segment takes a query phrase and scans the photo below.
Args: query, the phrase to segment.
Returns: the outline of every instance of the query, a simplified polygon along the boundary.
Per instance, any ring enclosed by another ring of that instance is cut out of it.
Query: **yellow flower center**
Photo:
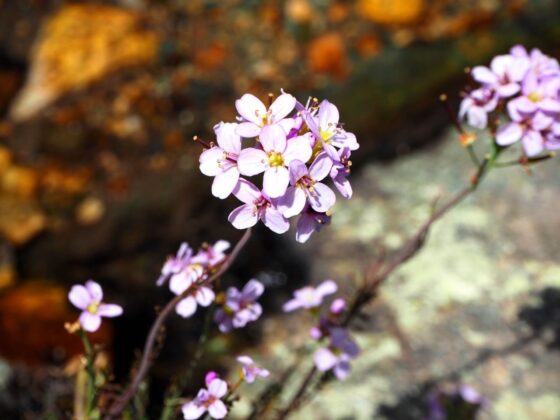
[[[528,95],[528,99],[532,102],[536,103],[540,101],[542,98],[540,94],[536,92],[532,92],[532,93]]]
[[[268,156],[268,160],[269,164],[271,167],[284,166],[284,160],[282,155],[283,154],[272,151],[274,152],[269,152]]]
[[[330,139],[334,136],[335,132],[331,130],[321,130],[320,128],[319,133],[320,137],[322,138],[325,143],[330,144]]]
[[[96,314],[99,308],[100,304],[99,302],[94,302],[87,306],[87,312],[91,313],[92,314]]]

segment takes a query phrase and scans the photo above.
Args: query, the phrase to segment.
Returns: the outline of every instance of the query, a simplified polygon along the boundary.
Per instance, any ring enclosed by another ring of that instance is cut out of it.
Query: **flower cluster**
[[[310,331],[311,338],[319,342],[328,341],[327,345],[316,350],[314,357],[314,362],[317,369],[323,372],[332,370],[336,377],[341,380],[345,379],[350,373],[351,368],[350,361],[358,355],[360,350],[356,343],[341,325],[341,318],[346,308],[346,302],[341,297],[333,300],[326,314],[320,314],[318,325],[313,327]],[[318,312],[326,296],[337,292],[337,284],[331,280],[326,280],[315,288],[310,286],[294,291],[294,298],[284,304],[283,310],[287,312],[299,309],[306,309],[314,312]]]
[[[215,320],[218,324],[221,332],[228,332],[234,329],[243,328],[250,322],[256,321],[262,313],[262,308],[260,304],[255,301],[264,293],[264,285],[255,279],[251,279],[243,288],[241,291],[234,287],[230,287],[225,294],[222,305],[216,311],[215,316]]]
[[[176,311],[179,315],[186,318],[192,316],[196,311],[198,305],[206,307],[210,305],[215,299],[215,295],[211,284],[207,284],[207,280],[210,274],[216,270],[226,257],[225,251],[230,247],[229,241],[219,240],[214,245],[204,244],[199,251],[195,255],[187,243],[183,243],[175,256],[168,258],[161,270],[161,274],[157,282],[160,286],[169,280],[169,288],[175,295],[180,295],[188,289],[191,292],[177,304]]]
[[[84,285],[74,285],[69,292],[68,298],[73,305],[82,311],[79,319],[79,323],[82,329],[89,332],[94,332],[98,330],[101,324],[102,317],[115,317],[120,316],[123,312],[122,307],[116,304],[111,304],[103,303],[103,291],[100,285],[96,282],[92,280],[88,280]]]
[[[560,149],[560,66],[557,60],[546,55],[536,48],[529,53],[524,47],[518,45],[513,47],[508,54],[496,56],[490,63],[490,67],[480,66],[472,68],[472,77],[479,84],[478,88],[470,92],[462,101],[459,112],[459,117],[466,120],[471,126],[481,129],[486,128],[490,122],[489,114],[499,112],[505,108],[509,121],[496,128],[496,143],[501,146],[508,146],[520,141],[527,157],[534,157],[547,150]]]
[[[255,96],[246,94],[236,101],[239,122],[231,123],[221,122],[214,127],[216,143],[207,144],[200,158],[200,169],[203,174],[214,177],[211,193],[222,200],[232,194],[243,203],[229,214],[229,221],[238,229],[246,229],[261,221],[272,231],[281,234],[289,229],[288,219],[299,215],[296,231],[296,239],[300,242],[306,242],[312,234],[330,221],[329,211],[336,201],[335,192],[324,182],[329,178],[342,196],[348,199],[352,197],[352,189],[347,178],[350,172],[350,154],[360,147],[354,135],[344,130],[339,122],[339,112],[335,105],[326,100],[319,103],[315,99],[304,106],[290,94],[282,93],[267,107]],[[262,174],[262,189],[247,179]],[[253,140],[252,146],[244,147],[246,139]]]

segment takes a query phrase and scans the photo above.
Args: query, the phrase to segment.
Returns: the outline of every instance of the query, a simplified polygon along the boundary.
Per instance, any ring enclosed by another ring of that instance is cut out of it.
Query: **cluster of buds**
[[[520,141],[525,154],[529,158],[537,156],[546,151],[560,149],[560,66],[557,60],[546,55],[536,48],[529,53],[523,46],[513,46],[509,54],[495,56],[488,67],[478,65],[472,69],[472,77],[479,85],[476,89],[471,91],[462,101],[459,112],[459,119],[465,119],[473,128],[484,129],[490,125],[495,134],[496,143],[501,146],[508,146]],[[509,121],[496,127],[497,118],[504,110]]]
[[[319,315],[319,321],[317,325],[311,328],[310,333],[311,338],[320,343],[327,342],[327,345],[316,350],[313,357],[316,368],[320,371],[324,372],[332,370],[334,374],[339,380],[343,380],[350,374],[351,368],[350,361],[356,357],[360,351],[358,346],[345,329],[341,326],[342,317],[346,309],[346,302],[341,297],[332,301],[326,313],[321,313],[321,307],[326,296],[336,293],[338,288],[335,282],[331,280],[326,280],[316,287],[309,286],[296,290],[292,299],[284,304],[283,310],[288,312],[300,309],[308,310]]]
[[[165,263],[161,271],[161,274],[157,282],[158,287],[169,281],[169,288],[176,295],[180,295],[187,290],[191,292],[177,304],[176,311],[179,315],[185,318],[192,316],[196,311],[198,305],[206,307],[210,305],[215,299],[215,294],[211,285],[207,281],[209,277],[224,261],[226,257],[225,251],[230,248],[230,243],[223,240],[219,240],[214,245],[204,244],[195,255],[192,249],[187,243],[182,243],[175,257],[170,257]]]
[[[246,229],[253,226],[260,220],[272,231],[281,234],[289,229],[289,218],[299,216],[296,231],[296,241],[304,242],[330,220],[330,211],[336,200],[335,192],[324,182],[329,178],[342,196],[348,199],[352,197],[352,189],[348,180],[351,163],[350,158],[351,152],[360,148],[355,135],[344,130],[339,122],[339,112],[335,105],[326,100],[311,100],[305,105],[301,104],[290,94],[282,93],[266,107],[259,99],[247,93],[235,102],[239,114],[238,122],[229,123],[221,122],[214,127],[217,142],[209,144],[197,139],[205,148],[200,157],[200,169],[203,174],[214,177],[211,193],[222,200],[232,194],[244,204],[231,211],[228,219],[236,229]],[[262,174],[262,189],[247,179]],[[252,142],[248,148],[242,144],[248,141]]]

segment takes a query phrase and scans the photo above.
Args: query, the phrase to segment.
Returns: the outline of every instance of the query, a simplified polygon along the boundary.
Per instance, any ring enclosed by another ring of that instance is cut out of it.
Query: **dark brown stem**
[[[317,370],[314,365],[308,372],[305,377],[298,390],[289,403],[286,408],[279,413],[277,420],[284,420],[288,415],[292,411],[298,407],[300,402],[306,391],[308,386],[312,380]]]
[[[133,379],[130,384],[121,396],[111,405],[104,420],[109,420],[118,417],[122,412],[130,400],[136,393],[148,370],[152,362],[151,357],[154,345],[159,332],[164,322],[179,302],[192,292],[190,287],[181,294],[173,298],[163,309],[158,315],[151,328],[145,344],[139,367]],[[206,282],[208,284],[213,282],[221,276],[229,268],[249,239],[251,235],[251,229],[247,229],[232,251],[224,262],[220,267]]]

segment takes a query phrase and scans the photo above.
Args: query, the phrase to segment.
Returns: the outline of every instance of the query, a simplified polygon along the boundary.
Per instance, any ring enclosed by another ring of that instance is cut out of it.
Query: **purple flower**
[[[207,383],[207,388],[200,389],[195,399],[192,401],[183,405],[182,412],[185,420],[194,420],[200,418],[207,410],[211,417],[217,419],[223,419],[227,414],[227,407],[221,399],[227,394],[228,388],[227,383],[219,378],[215,378],[208,382]]]
[[[212,193],[215,197],[223,199],[229,196],[237,184],[239,177],[239,173],[237,161],[241,148],[241,138],[234,132],[239,124],[233,123],[222,123],[215,125],[214,130],[217,136],[217,141],[218,145],[204,151],[199,158],[200,168],[201,172],[205,175],[215,177],[212,186]]]
[[[235,328],[243,328],[248,323],[257,320],[262,313],[262,308],[260,304],[255,301],[264,293],[264,285],[255,279],[251,279],[244,287],[241,291],[234,287],[228,288],[224,305],[216,310],[215,321],[218,322],[220,331],[224,332],[228,332]]]
[[[346,331],[343,328],[335,327],[330,329],[330,338],[331,342],[329,347],[318,349],[314,355],[314,362],[317,369],[324,372],[332,369],[336,377],[340,380],[345,379],[349,374],[351,369],[350,360],[356,357],[359,353],[359,348],[355,342],[351,339]]]
[[[228,219],[236,229],[246,229],[255,225],[260,219],[270,229],[274,232],[281,234],[286,232],[289,228],[289,222],[277,208],[275,204],[265,193],[260,191],[257,187],[248,181],[241,178],[233,193],[237,198],[245,204],[233,210],[229,215]]]
[[[162,268],[160,276],[156,283],[159,287],[160,286],[165,283],[171,276],[176,274],[184,270],[189,263],[192,255],[192,250],[187,243],[182,243],[175,257],[169,257]]]
[[[301,161],[297,160],[292,161],[290,165],[290,186],[287,190],[285,195],[279,199],[278,206],[284,215],[289,218],[302,212],[307,202],[309,202],[312,209],[318,212],[326,212],[335,204],[336,198],[334,192],[326,185],[320,182],[328,175],[332,167],[332,162],[326,153],[321,153],[315,160],[308,170],[307,166]]]
[[[262,129],[268,125],[275,124],[279,124],[285,133],[289,133],[294,122],[291,118],[286,118],[291,111],[295,108],[296,100],[291,94],[282,93],[271,105],[268,111],[265,106],[258,98],[251,94],[244,94],[240,99],[236,100],[235,106],[243,121],[239,125],[236,130],[237,134],[243,137],[258,137]]]
[[[205,307],[209,306],[215,299],[215,294],[213,290],[208,287],[204,286],[197,286],[195,290],[188,296],[183,299],[177,304],[176,309],[177,314],[178,314],[184,318],[187,318],[193,315],[196,311],[198,305]]]
[[[538,77],[541,78],[555,77],[560,75],[560,66],[557,60],[544,54],[538,49],[532,49],[530,55],[524,47],[520,45],[516,45],[510,50],[510,54],[515,57],[518,57],[530,60],[530,66],[529,71]]]
[[[241,151],[238,161],[239,170],[242,175],[251,176],[264,172],[263,183],[263,191],[270,197],[274,198],[282,196],[285,192],[289,182],[289,174],[287,169],[292,161],[297,159],[306,162],[311,158],[312,150],[307,136],[301,136],[293,138],[288,141],[285,133],[281,126],[277,125],[267,125],[262,130],[258,141],[263,149],[251,148],[247,148]]]
[[[96,282],[92,280],[88,280],[84,286],[80,285],[73,285],[68,296],[71,303],[82,311],[79,320],[81,326],[85,331],[92,332],[97,331],[101,324],[101,317],[118,317],[124,312],[121,306],[114,304],[107,304],[102,302],[103,296],[103,292],[101,286]]]
[[[219,240],[213,245],[203,245],[199,251],[192,259],[192,263],[196,263],[201,264],[205,266],[213,267],[221,263],[226,257],[225,251],[230,248],[230,242],[223,240]]]
[[[468,124],[475,128],[482,129],[486,128],[488,121],[487,114],[495,109],[498,103],[498,99],[491,89],[485,87],[472,91],[468,96],[464,98],[460,105],[459,116],[461,120],[466,117]]]
[[[344,312],[347,306],[346,301],[342,298],[336,298],[331,304],[329,310],[332,315],[337,316]]]
[[[325,280],[315,288],[316,287],[309,286],[299,289],[294,292],[294,298],[287,302],[283,306],[283,311],[288,312],[301,308],[310,309],[320,306],[325,296],[335,293],[337,290],[337,284],[332,280]]]
[[[454,389],[448,390],[435,389],[430,392],[427,397],[428,409],[428,415],[425,420],[444,420],[454,418],[464,417],[466,413],[470,413],[469,418],[475,418],[479,409],[487,407],[489,404],[488,400],[471,387],[464,385],[460,385]]]
[[[296,241],[301,243],[305,243],[315,231],[319,231],[325,225],[329,225],[331,218],[331,216],[325,213],[319,213],[315,211],[309,206],[307,206],[302,213],[298,220],[296,227]]]
[[[508,55],[500,55],[493,58],[489,68],[484,66],[477,66],[472,69],[472,75],[475,80],[488,88],[495,90],[498,96],[502,98],[506,98],[517,94],[520,90],[520,83],[528,70],[530,63],[528,57]]]
[[[206,273],[203,265],[196,263],[191,263],[178,273],[171,276],[169,284],[169,287],[172,292],[177,295],[181,294],[195,283],[202,280],[206,277]]]
[[[539,80],[537,76],[533,73],[529,72],[523,81],[522,86],[522,95],[510,101],[507,107],[510,117],[514,120],[520,120],[525,116],[534,114],[538,111],[551,114],[555,114],[560,113],[560,102],[559,98],[560,84],[560,77],[549,78],[544,80]]]
[[[347,178],[349,176],[350,172],[351,161],[349,160],[351,152],[350,149],[345,147],[345,148],[338,150],[338,159],[334,161],[330,173],[332,179],[335,186],[344,198],[349,199],[352,197],[353,191],[350,183]]]
[[[496,143],[502,146],[508,146],[520,140],[527,156],[531,157],[539,154],[544,150],[545,140],[543,136],[542,131],[548,128],[552,125],[553,120],[542,112],[537,112],[532,116],[518,117],[520,118],[500,127],[496,134]]]
[[[246,356],[239,356],[237,359],[238,362],[242,364],[242,368],[243,376],[244,380],[248,383],[253,383],[257,376],[264,377],[268,377],[270,373],[269,371],[256,365],[250,357]]]
[[[309,118],[307,119],[309,127],[319,140],[321,140],[324,144],[331,145],[338,148],[348,148],[353,151],[358,149],[359,145],[354,134],[347,132],[339,126],[339,112],[336,106],[327,100],[323,100],[319,106],[316,118]]]

